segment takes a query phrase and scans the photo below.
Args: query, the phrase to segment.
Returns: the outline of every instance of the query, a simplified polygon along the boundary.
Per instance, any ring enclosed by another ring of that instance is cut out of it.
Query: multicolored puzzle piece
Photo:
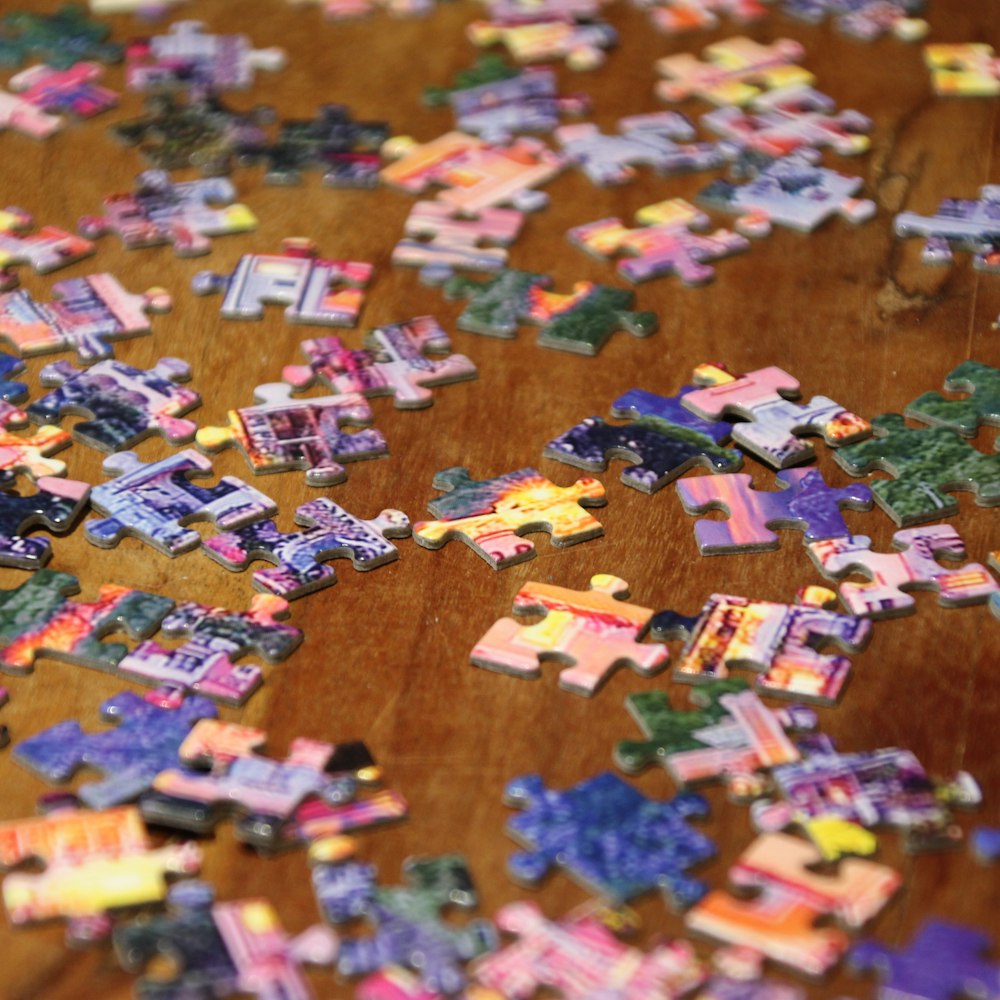
[[[954,44],[933,43],[924,47],[924,60],[931,72],[931,81],[935,93],[941,96],[982,96],[987,97],[1000,95],[1000,59],[996,58],[993,47],[987,44],[967,42]]]
[[[938,560],[957,561],[966,555],[959,533],[950,525],[941,524],[897,531],[893,536],[894,553],[871,552],[871,539],[865,536],[846,535],[813,542],[807,548],[815,564],[827,578],[838,579],[850,573],[860,573],[869,577],[866,583],[843,582],[839,587],[841,601],[850,613],[878,619],[905,615],[917,610],[914,598],[907,592],[911,590],[937,590],[939,604],[944,607],[959,607],[985,602],[1000,590],[987,568],[977,563],[970,563],[948,570]]]
[[[512,618],[499,619],[476,644],[471,653],[473,665],[525,678],[541,677],[540,661],[554,659],[567,668],[560,672],[559,683],[561,688],[586,696],[592,696],[618,666],[625,664],[643,676],[651,676],[663,668],[669,659],[665,646],[638,642],[653,615],[652,610],[628,603],[628,584],[623,580],[606,573],[591,577],[589,591],[579,591],[537,582],[529,582],[520,589],[514,599],[514,612],[519,615],[543,614],[544,620],[528,627]]]
[[[934,215],[923,216],[913,212],[901,212],[894,219],[894,233],[902,239],[916,236],[927,238],[920,257],[923,263],[931,265],[949,265],[953,263],[955,250],[973,253],[973,268],[989,273],[1000,273],[1000,228],[997,218],[1000,213],[1000,185],[981,186],[978,199],[949,198],[942,201]]]
[[[13,566],[25,569],[35,569],[47,563],[51,555],[51,543],[45,538],[24,537],[23,532],[40,525],[57,534],[65,534],[71,530],[86,506],[90,492],[90,484],[78,481],[44,476],[36,480],[37,492],[31,495],[23,496],[9,492],[0,485],[0,566]]]
[[[418,522],[413,527],[413,537],[422,547],[438,549],[454,538],[461,539],[497,570],[534,557],[535,545],[519,536],[530,531],[543,530],[550,532],[553,546],[560,547],[588,540],[604,533],[602,525],[582,508],[605,505],[605,489],[599,481],[588,477],[579,479],[570,487],[557,486],[533,469],[526,468],[483,481],[472,480],[465,467],[453,467],[437,473],[432,485],[447,494],[430,502],[427,507],[439,520]]]
[[[333,485],[344,481],[348,476],[342,463],[384,456],[388,451],[385,439],[379,431],[370,428],[350,433],[341,426],[371,423],[371,407],[364,397],[355,393],[300,399],[293,398],[291,387],[284,383],[270,383],[256,387],[254,394],[255,404],[228,412],[229,426],[200,428],[195,440],[201,450],[212,453],[234,445],[238,446],[256,475],[299,469],[305,470],[306,484],[317,487]]]
[[[43,274],[73,263],[94,253],[94,246],[90,241],[55,227],[47,226],[33,233],[28,232],[34,223],[30,213],[15,207],[8,207],[0,212],[0,289],[4,290],[17,286],[18,278],[12,267],[18,264],[28,264],[38,273]]]
[[[244,254],[230,276],[208,271],[197,272],[192,281],[192,290],[199,295],[225,293],[220,313],[228,319],[262,319],[265,304],[285,304],[284,316],[288,322],[315,325],[353,326],[362,308],[365,287],[371,278],[373,267],[368,263],[320,258],[315,244],[307,238],[289,238],[282,241],[280,255]]]
[[[890,33],[901,40],[912,41],[922,38],[929,29],[928,21],[911,16],[924,8],[924,0],[783,0],[783,12],[816,25],[832,15],[839,32],[864,41],[870,41]]]
[[[659,888],[673,907],[683,910],[704,896],[705,885],[686,871],[715,854],[714,842],[688,824],[690,819],[707,816],[708,804],[699,794],[683,793],[666,802],[651,800],[611,772],[603,772],[564,791],[549,790],[537,774],[514,778],[505,788],[504,801],[523,811],[508,821],[507,834],[529,849],[508,858],[508,871],[517,882],[535,885],[554,866],[560,867],[591,891],[617,905],[654,888]]]
[[[947,427],[967,438],[974,438],[981,425],[1000,426],[1000,369],[974,360],[966,360],[948,374],[944,386],[947,391],[968,393],[967,398],[949,399],[934,391],[924,393],[905,408],[904,415],[930,425]]]
[[[650,622],[651,633],[656,639],[685,638],[684,648],[672,671],[675,680],[694,683],[727,678],[731,667],[750,667],[760,671],[755,683],[762,692],[776,696],[803,698],[834,705],[847,681],[851,663],[846,656],[819,653],[819,645],[834,642],[850,652],[862,649],[872,634],[870,620],[836,613],[814,604],[789,605],[715,593],[709,597],[698,616],[686,617],[673,612],[659,612]],[[823,589],[822,596],[831,598],[835,595]]]
[[[409,518],[399,510],[385,509],[375,518],[367,520],[356,517],[328,498],[323,497],[300,506],[296,511],[295,522],[306,527],[303,531],[282,533],[272,520],[256,522],[206,540],[204,551],[231,571],[244,571],[254,559],[264,559],[275,564],[275,568],[253,571],[253,582],[256,589],[292,600],[336,583],[337,577],[334,568],[323,565],[324,561],[340,557],[350,557],[355,570],[370,570],[398,559],[398,550],[388,539],[408,537],[411,532]]]
[[[542,346],[595,356],[615,331],[622,330],[641,338],[652,334],[659,328],[656,313],[631,310],[635,295],[629,291],[584,281],[577,282],[569,294],[550,292],[551,279],[545,275],[517,270],[506,270],[483,282],[461,276],[451,277],[442,285],[446,298],[469,298],[469,302],[456,322],[460,329],[485,335],[512,339],[520,322],[542,327],[537,342]]]
[[[706,234],[695,232],[708,227],[709,217],[682,199],[670,199],[640,208],[635,217],[642,228],[629,229],[615,216],[572,228],[566,233],[570,242],[592,255],[607,259],[621,254],[616,270],[633,283],[675,273],[686,285],[697,286],[712,280],[716,271],[708,263],[749,249],[749,241],[742,235],[722,229]]]
[[[747,24],[760,19],[768,13],[768,8],[758,0],[642,0],[639,6],[648,11],[652,24],[667,35],[678,35],[697,30],[710,29],[718,26],[722,15],[728,16],[740,24]]]
[[[25,412],[36,423],[58,422],[65,414],[84,414],[89,419],[75,423],[72,429],[73,437],[94,448],[111,452],[128,448],[158,431],[174,445],[187,443],[195,436],[196,424],[179,416],[200,405],[201,397],[195,391],[176,385],[190,378],[190,366],[178,358],[164,357],[150,370],[137,369],[116,360],[104,360],[83,371],[64,361],[48,364],[40,372],[42,385],[59,387],[30,404]]]
[[[509,23],[506,18],[489,21],[473,21],[466,27],[466,37],[474,46],[483,47],[500,44],[504,46],[516,63],[526,63],[565,60],[567,67],[574,70],[590,70],[600,67],[605,59],[605,51],[617,44],[618,34],[611,25],[597,18],[593,18],[584,23],[577,23],[574,18],[560,17],[547,20],[533,20],[526,23]]]
[[[32,138],[45,139],[62,129],[64,122],[59,116],[48,114],[29,101],[19,96],[0,90],[0,131],[7,129]]]
[[[727,514],[727,520],[703,519],[695,523],[695,538],[702,555],[765,551],[777,548],[781,541],[771,528],[790,528],[804,531],[804,543],[847,535],[848,529],[841,514],[841,508],[864,511],[873,507],[871,491],[864,485],[835,488],[828,486],[818,468],[784,470],[777,475],[778,491],[754,490],[751,475],[741,474],[686,478],[675,485],[686,513],[694,515],[719,510]]]
[[[78,62],[73,66],[63,69],[58,69],[45,65],[35,65],[18,73],[10,79],[8,86],[25,100],[47,113],[70,113],[79,118],[89,118],[118,106],[119,94],[97,83],[104,75],[104,68],[94,62]]]
[[[83,60],[95,59],[113,64],[122,60],[122,45],[108,41],[112,29],[107,24],[87,17],[82,4],[66,3],[51,13],[34,12],[23,10],[7,13],[0,22],[0,65],[19,66],[31,56],[57,69],[66,69]]]
[[[698,386],[686,385],[674,396],[665,396],[638,388],[630,389],[614,401],[611,408],[612,416],[635,420],[646,418],[655,418],[675,427],[690,431],[720,445],[730,440],[733,424],[725,420],[704,420],[683,405],[683,398],[690,392],[696,390]],[[728,379],[728,374],[713,366],[712,371]]]
[[[295,389],[305,389],[318,378],[336,393],[356,393],[368,397],[392,395],[396,409],[414,409],[429,406],[433,401],[431,388],[478,377],[476,366],[465,355],[454,354],[441,358],[428,357],[435,354],[446,354],[452,348],[448,335],[433,316],[421,316],[399,323],[384,325],[368,332],[363,350],[349,349],[337,336],[305,340],[300,345],[308,363],[304,366],[286,366],[281,374]]]
[[[11,474],[26,473],[37,481],[43,477],[64,476],[66,472],[65,463],[50,456],[71,444],[72,435],[56,426],[47,424],[42,426],[32,435],[15,434],[12,430],[27,423],[28,417],[26,412],[4,400],[0,400],[0,487]],[[5,383],[12,386],[22,386],[24,383]]]

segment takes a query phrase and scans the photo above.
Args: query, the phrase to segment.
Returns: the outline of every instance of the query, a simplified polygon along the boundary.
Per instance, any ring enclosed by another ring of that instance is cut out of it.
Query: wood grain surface
[[[252,480],[280,504],[279,526],[291,530],[297,505],[325,494],[364,518],[391,506],[426,519],[435,471],[462,464],[478,479],[533,465],[559,485],[572,484],[580,472],[540,456],[545,442],[588,415],[608,416],[611,401],[632,386],[673,394],[702,361],[721,361],[737,372],[778,364],[800,380],[804,397],[823,394],[866,416],[899,410],[967,357],[999,365],[1000,277],[975,272],[966,253],[943,269],[921,265],[918,242],[895,239],[891,220],[903,208],[929,214],[944,196],[971,197],[997,176],[999,101],[933,97],[919,47],[888,38],[867,45],[775,13],[747,32],[759,40],[798,39],[821,89],[875,119],[871,152],[850,161],[827,155],[828,165],[861,175],[878,214],[859,228],[836,218],[811,235],[780,230],[720,265],[715,283],[694,290],[666,277],[637,287],[638,307],[657,312],[660,332],[644,341],[619,332],[596,359],[540,348],[530,326],[509,342],[456,331],[460,306],[388,261],[414,199],[396,190],[334,191],[309,174],[297,188],[266,186],[260,167],[237,170],[237,195],[260,217],[256,233],[217,239],[209,258],[178,259],[168,247],[126,252],[114,235],[102,239],[95,257],[46,277],[19,268],[22,286],[46,300],[57,279],[109,270],[133,291],[162,284],[175,296],[172,313],[155,317],[152,335],[116,345],[116,357],[144,368],[166,354],[188,360],[204,404],[193,415],[202,426],[217,424],[299,357],[299,341],[324,331],[288,325],[275,306],[257,323],[221,319],[218,299],[190,295],[190,277],[205,267],[226,272],[244,252],[272,252],[286,235],[309,236],[327,256],[374,262],[376,270],[359,326],[345,338],[357,347],[366,329],[424,314],[435,315],[479,369],[479,379],[437,390],[432,408],[402,413],[387,399],[374,400],[376,424],[389,441],[390,457],[352,464],[345,484],[312,490],[299,472]],[[533,683],[471,667],[469,650],[529,579],[582,589],[595,571],[627,579],[637,604],[694,613],[712,591],[790,602],[800,586],[821,582],[796,532],[783,532],[779,551],[703,559],[673,486],[650,497],[623,486],[617,461],[605,472],[604,537],[560,551],[535,534],[538,558],[497,573],[459,541],[434,552],[402,540],[398,562],[361,575],[339,560],[337,585],[294,603],[291,621],[306,632],[304,646],[283,664],[265,668],[266,684],[241,710],[222,708],[222,717],[266,728],[270,753],[280,756],[297,735],[335,741],[364,738],[411,807],[406,822],[360,836],[359,853],[393,883],[406,856],[459,850],[468,856],[486,914],[528,893],[508,879],[503,786],[513,776],[537,770],[552,787],[564,787],[611,766],[612,743],[636,733],[622,701],[629,692],[668,687],[683,705],[690,689],[620,670],[592,700],[559,690],[554,663]],[[822,727],[846,751],[906,746],[937,776],[967,768],[983,786],[984,806],[960,824],[1000,823],[998,644],[1000,625],[985,606],[944,611],[933,594],[919,594],[914,616],[877,624],[839,707],[819,709]],[[309,117],[320,102],[344,102],[357,117],[387,119],[395,132],[427,140],[452,127],[450,111],[422,106],[422,87],[445,83],[474,57],[462,26],[482,13],[475,0],[443,3],[426,19],[326,23],[316,6],[293,7],[279,0],[193,0],[175,13],[288,50],[289,66],[230,99],[238,107],[268,102],[284,117]],[[0,198],[70,230],[110,192],[129,190],[144,161],[107,135],[107,126],[140,113],[141,95],[126,94],[117,110],[40,142],[10,133],[0,136]],[[569,245],[567,228],[674,196],[693,198],[713,174],[662,178],[643,168],[635,184],[602,190],[571,169],[546,186],[552,205],[531,217],[509,256],[512,266],[552,274],[559,291],[584,278],[621,286],[612,266]],[[896,831],[880,833],[880,858],[903,874],[903,888],[871,928],[880,940],[899,944],[930,914],[997,929],[1000,872],[978,866],[968,851],[907,857]],[[91,546],[80,530],[57,541],[50,567],[78,575],[85,600],[105,581],[234,608],[244,608],[254,594],[249,573],[230,573],[197,550],[172,560],[131,538],[110,551]],[[128,997],[133,986],[107,946],[69,952],[59,924],[0,932],[0,995],[12,1000]],[[590,93],[594,120],[610,131],[619,116],[663,108],[653,94],[653,60],[738,33],[731,24],[674,40],[658,34],[632,4],[618,0],[606,9],[622,40],[598,72],[559,72],[563,90]],[[264,859],[239,845],[224,822],[204,844],[204,873],[224,900],[266,893],[292,932],[318,920],[303,850]],[[100,702],[133,683],[42,657],[29,677],[5,678],[12,700],[0,715],[17,741],[69,717],[94,731]],[[931,40],[1000,42],[998,0],[930,0]],[[746,810],[708,787],[718,858],[700,870],[711,886],[725,885],[727,866],[753,837]],[[10,748],[0,753],[0,816],[29,817],[46,786],[13,761]],[[1000,545],[1000,514],[961,492],[955,524],[978,562]],[[654,893],[638,901],[644,940],[683,933],[683,922]],[[554,917],[587,898],[566,876],[555,872],[532,896]],[[888,550],[895,525],[880,510],[846,515],[851,528]],[[873,997],[874,985],[841,972],[809,991],[815,997]],[[73,478],[102,482],[101,454],[78,443],[64,454]],[[669,776],[653,768],[634,782],[652,797],[674,794]],[[353,987],[321,971],[310,976],[320,997],[350,996]],[[253,478],[237,449],[214,459],[215,473]],[[817,464],[835,486],[852,482],[819,443]],[[123,15],[109,19],[121,41],[144,30],[141,21]],[[156,437],[136,448],[147,462],[172,451]],[[745,469],[763,489],[773,485],[773,473],[751,459]],[[50,357],[29,360],[27,381],[38,396],[37,374]],[[0,588],[16,588],[28,574],[5,568]],[[111,67],[105,82],[123,90],[123,68]],[[992,452],[996,431],[986,429],[975,444]],[[682,109],[694,116],[708,107],[692,101]]]

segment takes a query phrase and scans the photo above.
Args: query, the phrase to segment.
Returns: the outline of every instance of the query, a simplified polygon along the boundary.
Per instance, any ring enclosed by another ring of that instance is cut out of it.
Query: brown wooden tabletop
[[[804,398],[823,394],[865,417],[900,410],[966,358],[999,365],[1000,276],[976,272],[967,253],[939,269],[920,263],[920,241],[893,237],[893,217],[904,208],[929,215],[943,197],[971,198],[997,175],[999,100],[934,97],[919,46],[888,37],[868,44],[775,13],[757,24],[669,38],[652,29],[644,12],[621,0],[605,12],[622,37],[601,70],[559,73],[562,90],[590,93],[594,121],[610,132],[619,116],[664,109],[653,93],[655,59],[744,32],[761,41],[790,37],[803,43],[820,90],[874,118],[871,152],[849,160],[826,153],[826,165],[861,176],[878,213],[864,225],[835,218],[810,235],[779,228],[746,253],[719,263],[715,282],[696,289],[667,276],[635,287],[638,307],[657,313],[660,331],[645,340],[620,332],[593,358],[541,348],[530,326],[508,342],[456,330],[461,304],[420,283],[415,270],[389,264],[414,198],[395,189],[331,190],[312,172],[295,188],[265,185],[262,167],[240,168],[232,175],[239,197],[260,219],[254,233],[216,239],[209,257],[180,259],[167,247],[127,252],[115,235],[101,239],[96,256],[48,276],[18,268],[22,287],[47,300],[54,280],[108,270],[134,292],[162,284],[174,295],[173,311],[154,318],[152,334],[115,345],[116,357],[142,368],[169,354],[189,361],[203,404],[192,416],[201,426],[225,424],[228,409],[250,403],[255,385],[278,380],[306,337],[338,332],[354,347],[368,328],[430,313],[479,369],[478,379],[435,390],[433,407],[409,413],[374,399],[375,423],[389,441],[389,457],[351,464],[346,482],[326,490],[308,487],[301,471],[255,479],[236,448],[213,458],[215,473],[245,477],[279,503],[278,526],[291,531],[296,506],[323,495],[365,518],[391,506],[424,520],[436,471],[463,465],[479,480],[531,465],[562,486],[584,473],[541,456],[544,443],[587,416],[608,416],[611,402],[631,386],[673,395],[700,362],[719,361],[738,373],[777,364],[799,379]],[[458,851],[467,855],[485,914],[528,894],[553,918],[588,898],[569,878],[554,871],[536,892],[519,888],[508,876],[503,787],[514,776],[535,771],[557,789],[612,767],[613,742],[637,735],[622,701],[629,692],[670,688],[676,705],[686,705],[690,688],[620,669],[591,700],[559,689],[556,663],[531,682],[471,667],[470,649],[528,580],[582,589],[597,571],[624,577],[637,604],[694,614],[712,591],[790,602],[799,588],[822,581],[795,531],[782,532],[778,551],[702,558],[673,486],[648,496],[623,485],[617,460],[604,474],[603,537],[561,550],[536,533],[537,558],[497,573],[460,541],[433,552],[403,539],[398,561],[364,575],[337,560],[338,585],[293,602],[291,621],[305,631],[305,644],[285,662],[265,668],[265,685],[240,709],[221,707],[221,717],[265,728],[268,752],[280,757],[298,735],[332,742],[364,739],[410,807],[407,821],[359,836],[358,857],[377,863],[384,882],[396,883],[406,856]],[[962,827],[1000,822],[996,620],[986,606],[943,610],[933,593],[919,593],[913,616],[877,623],[839,706],[818,708],[822,729],[845,751],[907,746],[934,776],[969,770],[983,788],[982,809],[958,816]],[[357,118],[387,119],[393,132],[427,140],[453,127],[450,111],[421,104],[423,86],[446,83],[475,56],[462,28],[482,11],[473,0],[440,4],[427,18],[325,23],[317,5],[292,6],[280,0],[195,0],[173,12],[288,50],[288,65],[228,99],[238,107],[269,103],[284,117],[308,117],[320,103],[343,102]],[[309,236],[325,256],[372,262],[376,271],[356,330],[333,331],[290,325],[275,306],[258,322],[223,319],[218,297],[194,297],[189,280],[204,267],[226,272],[247,252],[273,252],[287,236]],[[110,192],[127,191],[147,162],[108,136],[107,127],[141,112],[142,95],[127,93],[116,110],[40,142],[7,131],[1,138],[0,201],[30,210],[38,222],[71,229]],[[565,239],[568,228],[676,196],[692,199],[717,172],[663,178],[642,167],[634,184],[600,189],[572,168],[546,186],[552,204],[530,217],[509,255],[514,267],[551,274],[560,292],[582,278],[624,287],[612,264],[583,254]],[[902,873],[903,887],[870,928],[877,938],[897,945],[931,914],[997,930],[1000,870],[980,867],[967,850],[907,856],[897,830],[879,833],[879,859]],[[131,537],[110,550],[91,546],[79,529],[55,542],[50,568],[78,575],[84,600],[109,581],[183,599],[243,609],[254,595],[249,572],[231,573],[196,550],[172,560]],[[134,984],[106,944],[68,952],[61,923],[2,930],[2,995],[12,1000],[128,997]],[[203,842],[205,874],[222,900],[267,894],[292,932],[319,920],[303,849],[264,858],[238,844],[226,820]],[[69,717],[97,731],[99,704],[120,689],[146,690],[114,676],[42,657],[29,676],[3,678],[12,698],[0,715],[15,742]],[[1000,43],[999,0],[931,0],[929,40]],[[747,811],[714,785],[706,787],[718,857],[698,870],[713,887],[725,886],[727,867],[753,837]],[[963,491],[954,519],[972,561],[1000,546],[999,515]],[[3,820],[31,816],[46,785],[14,761],[10,747],[0,753]],[[682,919],[655,892],[636,900],[644,939],[683,934]],[[845,515],[851,529],[888,551],[896,525],[879,509]],[[102,454],[77,442],[63,454],[73,478],[100,483]],[[875,985],[840,971],[809,995],[870,997]],[[675,784],[660,768],[633,779],[649,796],[670,797]],[[309,974],[319,997],[349,996],[354,988],[324,971]],[[110,18],[117,39],[166,28],[122,15]],[[817,465],[835,486],[853,482],[819,441]],[[146,462],[174,451],[156,436],[135,448]],[[755,486],[773,488],[773,471],[748,459]],[[39,369],[52,356],[29,359],[26,379],[37,398]],[[23,570],[3,569],[0,588],[14,588],[28,578]],[[983,429],[975,446],[992,453],[996,430]],[[115,66],[104,82],[123,91],[123,67]],[[692,100],[678,107],[693,117],[710,107]],[[731,226],[732,218],[710,211],[714,226]]]

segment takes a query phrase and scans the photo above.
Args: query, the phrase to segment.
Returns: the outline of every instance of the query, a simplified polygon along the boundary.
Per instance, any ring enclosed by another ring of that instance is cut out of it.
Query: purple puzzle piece
[[[612,403],[611,412],[614,417],[637,419],[647,416],[656,417],[669,423],[707,436],[718,444],[724,444],[731,436],[733,426],[729,421],[704,419],[682,405],[683,398],[690,392],[697,391],[700,386],[684,385],[675,396],[663,396],[646,390],[635,388],[629,390]]]
[[[765,551],[779,547],[779,538],[770,528],[793,528],[804,531],[804,542],[848,535],[849,530],[840,513],[841,508],[865,511],[873,507],[871,490],[861,483],[841,488],[830,488],[817,468],[783,470],[776,477],[780,491],[770,492],[753,489],[751,476],[746,473],[684,479],[677,483],[677,491],[687,514],[699,514],[719,509],[729,515],[726,521],[703,519],[695,524],[695,536],[702,555]]]
[[[992,827],[977,827],[972,832],[970,839],[970,845],[976,858],[980,863],[989,864],[1000,861],[1000,828]]]
[[[21,98],[28,101],[43,111],[53,113],[68,112],[80,118],[89,118],[115,107],[119,102],[119,94],[96,83],[104,74],[104,69],[96,62],[84,61],[65,69],[57,69],[44,65],[35,65],[15,75],[9,82],[10,89],[19,93]]]

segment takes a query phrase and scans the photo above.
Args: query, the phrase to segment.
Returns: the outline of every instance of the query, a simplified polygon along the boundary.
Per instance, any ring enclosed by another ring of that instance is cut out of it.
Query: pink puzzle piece
[[[728,16],[740,24],[747,24],[760,19],[768,14],[769,8],[757,0],[642,0],[639,5],[649,12],[651,22],[661,31],[669,35],[678,35],[697,30],[704,30],[717,27],[722,16]]]
[[[95,248],[92,242],[56,227],[46,226],[34,233],[28,232],[33,224],[33,216],[23,210],[15,207],[8,207],[0,212],[0,290],[6,290],[17,285],[17,277],[11,266],[17,264],[28,264],[38,273],[43,274],[71,264],[92,254]]]
[[[49,456],[71,444],[72,434],[52,424],[41,425],[33,435],[21,435],[12,433],[12,429],[27,424],[28,418],[24,411],[4,401],[0,402],[0,473],[26,473],[36,480],[48,476],[66,476],[66,464]]]
[[[89,118],[115,107],[119,101],[119,94],[96,83],[104,74],[104,68],[97,62],[80,62],[66,69],[57,69],[44,65],[36,65],[20,72],[10,79],[9,88],[45,112],[56,113],[70,113],[81,118]]]
[[[905,591],[914,590],[937,590],[940,604],[945,607],[957,607],[985,602],[1000,589],[990,572],[981,564],[969,563],[954,569],[946,569],[937,559],[960,560],[966,555],[959,533],[951,525],[941,524],[900,530],[892,536],[896,553],[871,552],[871,538],[847,535],[814,542],[808,546],[810,556],[824,575],[836,580],[850,573],[861,573],[871,578],[865,583],[843,582],[839,589],[842,602],[852,614],[876,618],[888,618],[909,614],[916,610],[915,600]]]
[[[61,117],[44,112],[34,104],[19,96],[0,90],[0,130],[8,129],[33,138],[42,139],[47,138],[63,128],[64,122]]]

